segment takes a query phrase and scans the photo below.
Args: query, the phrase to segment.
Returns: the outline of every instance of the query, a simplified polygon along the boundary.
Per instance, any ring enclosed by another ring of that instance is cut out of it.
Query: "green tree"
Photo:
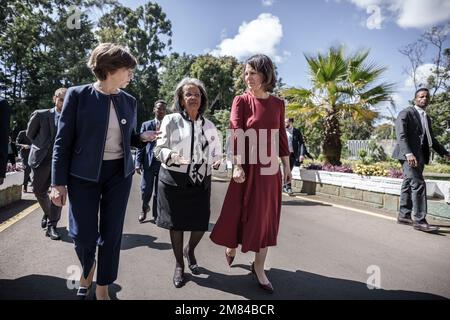
[[[379,115],[370,108],[380,102],[389,100],[393,85],[385,83],[374,85],[386,68],[378,66],[372,62],[367,62],[369,51],[361,51],[345,57],[343,48],[330,48],[326,54],[304,55],[307,61],[312,82],[311,89],[297,88],[286,89],[283,94],[289,102],[289,110],[299,113],[311,123],[316,123],[319,119],[323,119],[323,137],[322,150],[326,163],[337,165],[341,164],[340,160],[342,147],[341,136],[341,122],[345,115],[351,115],[353,121],[369,121],[374,119]]]
[[[340,130],[342,134],[341,138],[344,145],[348,140],[364,140],[369,139],[374,129],[373,123],[374,119],[370,119],[358,121],[354,121],[352,115],[350,113],[346,117],[345,114],[340,122]]]
[[[163,53],[165,49],[170,49],[172,32],[171,29],[171,22],[158,4],[148,1],[145,5],[137,7],[135,10],[119,5],[115,7],[112,11],[102,16],[99,21],[99,28],[97,34],[102,42],[112,42],[119,43],[129,48],[132,54],[136,56],[138,63],[135,74],[134,79],[129,86],[128,91],[135,96],[138,102],[138,121],[141,122],[149,119],[152,115],[153,105],[155,101],[159,99],[158,94],[159,87],[158,70],[161,60],[164,58]]]
[[[190,76],[190,69],[195,60],[195,56],[185,54],[181,55],[177,53],[173,53],[165,57],[161,62],[159,78],[161,84],[159,90],[159,97],[164,100],[169,104],[167,105],[172,105],[173,101],[173,96],[176,85],[185,77]]]
[[[201,80],[205,84],[210,102],[210,107],[209,112],[212,113],[216,110],[226,109],[231,107],[233,99],[236,94],[235,89],[236,82],[238,81],[235,77],[237,76],[236,69],[239,69],[239,63],[236,58],[228,56],[216,57],[209,54],[198,56],[195,61],[191,66],[190,71],[190,75]]]
[[[384,123],[379,125],[373,130],[372,137],[378,140],[387,139],[396,139],[395,134],[395,128],[393,124],[391,123]]]
[[[450,88],[447,87],[446,91],[439,93],[435,95],[433,100],[427,108],[427,113],[432,120],[432,129],[435,136],[438,141],[449,149],[450,141]],[[447,163],[443,159],[442,163]]]
[[[28,120],[29,115],[34,109],[52,107],[51,97],[55,89],[59,87],[82,83],[92,78],[85,64],[87,53],[92,47],[95,40],[94,35],[91,30],[93,26],[89,20],[85,11],[93,7],[102,7],[116,1],[106,0],[85,1],[77,0],[30,0],[26,1],[1,2],[0,43],[0,89],[4,97],[8,99],[12,105],[13,113],[12,119],[17,122],[19,128],[24,128]],[[68,19],[71,15],[71,6],[75,6],[80,10],[79,21],[79,27],[69,28]]]

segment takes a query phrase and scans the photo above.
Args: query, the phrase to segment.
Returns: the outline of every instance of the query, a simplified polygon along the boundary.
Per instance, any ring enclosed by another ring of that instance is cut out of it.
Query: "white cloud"
[[[450,1],[446,0],[410,0],[406,1],[403,1],[403,5],[400,10],[400,14],[397,20],[398,25],[405,28],[411,27],[420,28],[428,27],[450,19]]]
[[[280,42],[283,36],[282,26],[279,18],[268,13],[264,13],[259,15],[256,19],[249,22],[243,22],[238,31],[238,34],[232,38],[223,39],[221,43],[215,49],[211,51],[211,54],[218,56],[228,55],[233,56],[240,60],[244,59],[254,54],[260,53],[265,54],[273,58],[275,62],[281,62],[288,54],[283,54],[283,57],[279,56],[277,52],[277,46]]]
[[[348,0],[359,8],[364,9],[369,15],[366,24],[369,29],[380,29],[382,23],[386,18],[382,15],[382,11],[388,11],[394,18],[397,24],[403,28],[426,28],[450,20],[450,0]]]
[[[272,6],[274,4],[275,0],[262,0],[262,5],[265,6]]]
[[[419,87],[424,86],[427,84],[427,80],[430,75],[432,75],[433,71],[436,70],[436,65],[429,63],[425,63],[427,64],[423,64],[417,68],[416,73],[416,77],[417,83]],[[414,83],[413,78],[412,76],[408,76],[404,84],[407,89],[414,90]]]

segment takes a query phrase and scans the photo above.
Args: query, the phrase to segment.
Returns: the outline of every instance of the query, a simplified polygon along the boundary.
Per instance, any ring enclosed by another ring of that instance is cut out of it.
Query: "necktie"
[[[428,125],[427,117],[425,112],[423,112],[421,113],[422,119],[422,125],[424,130],[427,137],[428,144],[431,148],[432,144],[432,141],[431,136]]]

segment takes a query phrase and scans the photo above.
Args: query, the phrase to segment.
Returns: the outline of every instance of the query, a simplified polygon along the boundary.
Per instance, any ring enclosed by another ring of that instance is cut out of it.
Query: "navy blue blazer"
[[[54,145],[52,167],[52,185],[67,185],[69,175],[95,182],[99,181],[108,126],[110,106],[112,100],[119,121],[122,135],[124,158],[124,176],[126,177],[134,173],[134,165],[131,153],[131,145],[141,147],[139,136],[136,132],[137,116],[137,110],[136,98],[121,90],[118,94],[106,95],[96,90],[91,84],[68,88],[66,95]]]
[[[156,140],[154,141],[145,143],[144,147],[139,149],[136,155],[136,167],[141,167],[142,165],[144,170],[148,170],[152,164],[152,162],[155,164],[160,164],[160,161],[154,157],[153,149],[156,145]],[[142,123],[140,133],[151,130],[152,131],[156,130],[156,123],[155,119],[153,119]]]

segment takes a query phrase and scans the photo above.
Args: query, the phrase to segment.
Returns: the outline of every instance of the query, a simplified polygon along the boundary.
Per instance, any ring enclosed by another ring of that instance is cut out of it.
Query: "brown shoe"
[[[417,230],[430,233],[437,232],[439,229],[439,227],[435,226],[429,225],[425,219],[421,220],[423,221],[413,223],[413,228]]]

